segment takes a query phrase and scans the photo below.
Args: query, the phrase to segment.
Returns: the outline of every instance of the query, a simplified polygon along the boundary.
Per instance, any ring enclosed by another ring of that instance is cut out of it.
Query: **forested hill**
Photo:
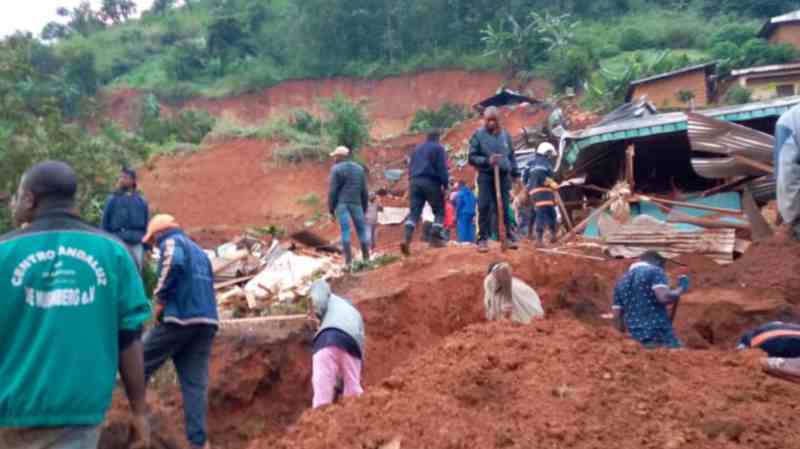
[[[582,92],[585,106],[599,110],[617,107],[632,79],[716,59],[722,76],[733,68],[795,60],[798,56],[791,46],[773,46],[756,36],[767,18],[800,8],[795,0],[196,0],[156,0],[150,10],[136,11],[136,0],[104,0],[98,11],[87,1],[76,8],[51,11],[53,21],[37,34],[16,34],[0,41],[0,206],[11,196],[21,173],[35,161],[51,158],[72,162],[81,177],[80,205],[83,216],[95,222],[120,165],[141,163],[155,153],[195,150],[209,132],[221,134],[271,135],[278,131],[292,134],[296,146],[285,154],[290,161],[320,154],[339,143],[356,147],[370,136],[364,108],[340,96],[325,104],[329,116],[323,121],[304,112],[290,125],[279,121],[255,130],[240,129],[203,111],[187,110],[173,117],[162,117],[160,103],[190,96],[223,97],[267,87],[287,79],[350,76],[372,78],[436,68],[492,69],[522,78],[547,78],[559,92],[571,87]],[[126,86],[152,93],[144,96],[136,129],[123,129],[107,120],[94,98],[100,88]],[[9,227],[9,208],[0,207],[0,232]],[[452,108],[443,115],[460,117],[459,105]]]
[[[442,67],[511,70],[520,75],[550,78],[560,88],[592,82],[595,89],[608,90],[630,78],[709,59],[723,60],[723,71],[734,66],[783,61],[794,56],[789,48],[770,48],[755,36],[765,19],[800,7],[795,0],[309,0],[157,0],[151,10],[141,11],[141,18],[134,19],[135,0],[105,0],[102,10],[93,11],[87,4],[71,10],[60,9],[61,23],[51,23],[40,33],[42,38],[57,43],[47,49],[66,61],[67,71],[82,72],[80,90],[91,90],[94,85],[122,84],[153,91],[164,98],[197,95],[219,97],[268,86],[287,79],[339,76],[376,77]]]

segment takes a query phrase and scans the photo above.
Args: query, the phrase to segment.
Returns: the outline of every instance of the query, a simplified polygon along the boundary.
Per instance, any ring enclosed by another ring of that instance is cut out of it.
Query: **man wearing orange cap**
[[[214,277],[211,263],[205,252],[182,231],[174,217],[167,215],[157,215],[150,221],[143,243],[158,246],[161,255],[158,270],[158,281],[154,294],[156,302],[155,312],[157,325],[145,335],[144,342],[145,376],[148,380],[166,360],[171,358],[176,369],[182,390],[187,438],[193,448],[209,448],[206,429],[208,376],[209,361],[213,340],[218,327],[218,315],[213,283]]]

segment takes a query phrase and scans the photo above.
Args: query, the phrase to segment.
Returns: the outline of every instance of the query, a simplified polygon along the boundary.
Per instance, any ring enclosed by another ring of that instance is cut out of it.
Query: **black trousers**
[[[484,241],[488,240],[492,227],[493,218],[492,214],[496,214],[497,209],[493,209],[493,205],[497,208],[494,180],[494,175],[481,172],[478,177],[479,199],[478,197],[479,220],[479,241]],[[512,182],[510,176],[501,174],[500,184],[502,205],[501,206],[505,219],[507,238],[513,238],[513,233],[510,225],[511,221],[510,194]]]
[[[426,202],[431,205],[435,218],[434,226],[439,230],[443,229],[445,211],[444,202],[444,194],[440,184],[430,180],[421,178],[416,178],[411,180],[409,193],[410,199],[410,214],[405,224],[408,227],[416,227],[422,215],[424,207]]]

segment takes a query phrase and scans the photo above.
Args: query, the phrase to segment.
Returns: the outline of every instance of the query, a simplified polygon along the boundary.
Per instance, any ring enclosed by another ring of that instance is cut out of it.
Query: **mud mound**
[[[505,82],[503,74],[496,72],[469,72],[461,70],[439,70],[410,75],[388,77],[380,80],[340,78],[317,80],[298,80],[284,82],[267,89],[234,97],[219,99],[194,98],[182,104],[178,108],[193,108],[206,110],[216,116],[230,115],[246,123],[259,123],[269,116],[295,108],[302,108],[316,113],[320,111],[318,100],[340,93],[355,99],[367,99],[370,116],[374,122],[373,137],[386,137],[402,133],[407,130],[416,111],[423,108],[437,109],[447,102],[469,106],[493,94]],[[534,80],[527,85],[537,98],[545,98],[551,89],[550,83],[540,80]]]
[[[767,301],[784,300],[794,305],[800,304],[800,244],[791,240],[784,235],[777,235],[771,239],[753,244],[743,256],[728,267],[709,273],[701,278],[702,283],[710,286],[730,288],[739,288],[752,292],[751,301]]]
[[[155,210],[174,215],[192,233],[217,235],[221,237],[235,235],[248,227],[273,224],[301,226],[306,218],[317,212],[306,200],[315,198],[322,212],[326,212],[326,196],[329,164],[305,163],[297,165],[277,164],[272,157],[272,150],[276,146],[273,142],[247,139],[218,142],[202,152],[183,156],[161,157],[153,161],[141,174],[140,184]]]
[[[245,335],[218,339],[212,362],[209,419],[212,443],[226,449],[265,448],[283,437],[280,447],[334,447],[377,448],[397,437],[403,437],[402,447],[606,447],[623,441],[623,447],[790,447],[776,445],[796,422],[787,404],[796,399],[789,387],[755,374],[755,354],[742,359],[740,354],[713,351],[647,352],[616,332],[600,315],[609,311],[614,283],[630,261],[598,261],[547,255],[524,243],[520,252],[478,254],[473,247],[429,250],[420,244],[413,247],[414,256],[376,271],[337,279],[333,290],[354,300],[364,317],[368,334],[364,378],[367,397],[328,409],[311,412],[310,351],[308,335],[297,335],[281,343]],[[745,290],[703,289],[693,292],[682,302],[676,325],[679,336],[692,347],[729,347],[744,329],[765,319],[776,309],[750,300]],[[489,262],[509,260],[516,275],[536,288],[549,319],[529,327],[483,324],[482,283]],[[181,402],[176,382],[158,384],[150,392],[156,399],[156,424],[172,430],[161,435],[164,449],[183,441]],[[105,438],[118,444],[103,445],[101,449],[125,449],[125,400],[118,400]]]
[[[730,448],[737,447],[784,448],[799,447],[797,425],[800,421],[793,410],[800,394],[791,384],[769,378],[758,371],[757,354],[679,351],[647,352],[607,328],[592,328],[564,318],[527,325],[485,324],[471,326],[446,339],[441,346],[428,351],[396,371],[360,399],[346,401],[341,405],[306,412],[280,442],[256,441],[249,448],[501,448],[565,447],[576,448]]]

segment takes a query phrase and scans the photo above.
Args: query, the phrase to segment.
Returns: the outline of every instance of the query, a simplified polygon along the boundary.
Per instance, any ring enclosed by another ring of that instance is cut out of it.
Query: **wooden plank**
[[[734,223],[715,220],[707,218],[697,217],[693,217],[683,214],[672,212],[672,216],[668,217],[667,223],[679,223],[695,225],[710,229],[724,229],[729,228],[747,231],[751,231],[751,227],[749,224],[739,223]]]
[[[634,168],[635,150],[635,145],[631,144],[626,149],[626,160],[625,175],[626,181],[629,187],[631,192],[635,191],[635,175]]]
[[[711,189],[705,191],[700,195],[704,198],[721,192],[734,190],[742,185],[757,179],[757,177],[751,176],[749,177],[744,177],[736,178],[732,180]]]
[[[227,259],[224,263],[217,267],[213,269],[213,274],[216,275],[224,271],[235,264],[245,259],[251,254],[246,250],[240,250],[239,254],[238,254],[232,259]]]
[[[739,216],[744,215],[742,211],[732,209],[720,208],[715,207],[670,200],[646,195],[639,195],[634,199],[640,201],[645,201],[664,204],[695,209],[714,212],[727,215]]]
[[[240,283],[248,281],[256,277],[256,274],[241,277],[227,281],[216,283],[213,288],[216,290],[224,289],[224,288],[236,285]]]
[[[597,209],[579,224],[558,240],[559,243],[565,243],[571,240],[577,234],[583,231],[591,222],[593,220],[598,217],[603,213],[610,208],[612,204],[616,201],[616,198],[612,198],[605,202],[601,207]]]
[[[743,191],[742,200],[743,209],[750,223],[752,230],[751,234],[754,241],[760,241],[771,238],[774,234],[773,230],[761,213],[760,209],[757,205],[755,200],[749,188],[746,186]]]
[[[768,174],[774,174],[774,169],[767,164],[760,162],[754,160],[744,156],[738,155],[731,156],[738,162],[742,164],[762,171]]]

